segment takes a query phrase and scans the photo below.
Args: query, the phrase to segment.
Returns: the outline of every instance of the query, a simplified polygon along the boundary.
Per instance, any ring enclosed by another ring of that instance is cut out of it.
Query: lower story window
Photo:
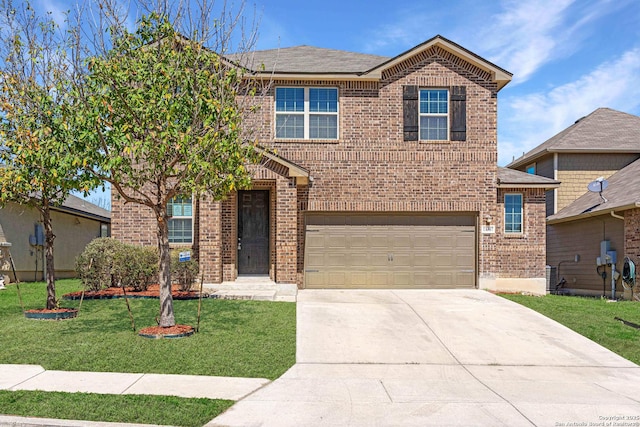
[[[192,197],[175,197],[169,201],[167,208],[168,214],[170,218],[168,223],[169,233],[169,243],[193,243],[193,220]]]
[[[515,194],[505,194],[504,202],[505,216],[505,233],[522,233],[523,229],[523,199],[522,194]]]

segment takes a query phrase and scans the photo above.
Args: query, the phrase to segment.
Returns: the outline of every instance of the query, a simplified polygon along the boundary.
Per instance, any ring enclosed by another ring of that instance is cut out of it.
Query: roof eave
[[[68,207],[64,206],[59,206],[53,207],[52,205],[51,209],[56,211],[68,213],[77,216],[110,223],[112,218],[103,216],[98,214],[94,214],[73,208]]]
[[[322,80],[345,81],[351,81],[355,80],[360,81],[377,81],[380,79],[370,76],[366,76],[359,73],[349,73],[327,72],[322,73],[290,72],[259,72],[251,75],[250,78],[259,78],[273,80]]]
[[[296,185],[308,185],[310,181],[313,181],[313,177],[310,176],[310,172],[306,169],[287,160],[282,157],[270,152],[266,149],[259,146],[257,146],[256,149],[261,155],[279,164],[288,168],[288,176],[296,179]]]
[[[547,219],[547,224],[552,225],[582,219],[610,214],[617,211],[623,211],[640,207],[640,202],[636,202],[634,203],[625,205],[617,206],[613,206],[606,209],[600,209],[596,211],[588,212],[555,219]]]
[[[529,156],[516,159],[505,167],[513,169],[530,164],[534,162],[548,154],[556,154],[554,153],[563,154],[626,154],[631,153],[636,154],[640,153],[640,148],[634,149],[622,149],[600,148],[547,148]]]
[[[553,152],[547,149],[541,151],[526,157],[522,157],[513,161],[505,166],[508,168],[513,169],[530,164],[545,156],[545,155],[553,153]]]
[[[506,182],[502,183],[498,183],[497,188],[513,189],[520,188],[539,188],[547,190],[559,188],[561,184],[559,183],[532,183],[528,184],[520,183],[513,183]]]

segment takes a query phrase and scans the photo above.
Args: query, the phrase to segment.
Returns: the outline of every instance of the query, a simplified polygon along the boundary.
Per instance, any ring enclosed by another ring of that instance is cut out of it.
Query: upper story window
[[[275,122],[277,139],[338,139],[338,88],[312,88],[290,87],[280,87],[275,89],[276,118]]]
[[[169,243],[193,243],[193,220],[192,197],[175,197],[170,200],[167,206],[167,212],[170,218],[168,223],[169,231]]]
[[[446,88],[421,88],[416,85],[403,85],[402,90],[402,125],[404,141],[423,141],[428,142],[435,141],[439,143],[443,141],[467,141],[466,111],[467,94],[466,86],[453,86]]]
[[[419,92],[419,124],[420,140],[449,140],[449,94],[447,89],[421,89]]]
[[[523,198],[522,194],[516,193],[507,193],[504,198],[504,205],[505,213],[504,217],[505,233],[510,234],[523,232]]]
[[[526,168],[526,173],[535,175],[536,173],[536,163],[535,163],[528,165]]]

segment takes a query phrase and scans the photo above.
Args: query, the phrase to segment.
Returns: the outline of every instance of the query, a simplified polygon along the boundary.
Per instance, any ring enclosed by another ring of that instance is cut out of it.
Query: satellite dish
[[[607,202],[607,200],[602,194],[602,193],[608,186],[608,181],[602,177],[600,177],[595,180],[589,183],[587,187],[590,192],[599,193],[601,198],[602,198],[603,202]]]
[[[608,187],[608,181],[602,177],[600,177],[595,180],[589,183],[587,187],[590,192],[595,192],[600,193]]]

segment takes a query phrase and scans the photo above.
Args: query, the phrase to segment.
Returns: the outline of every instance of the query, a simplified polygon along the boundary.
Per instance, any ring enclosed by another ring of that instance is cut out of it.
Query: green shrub
[[[119,286],[126,287],[133,287],[135,291],[142,291],[146,290],[153,280],[156,279],[158,271],[158,257],[157,250],[152,247],[123,244],[116,254],[114,260],[112,272]]]
[[[124,245],[123,243],[111,238],[97,238],[90,242],[76,259],[76,271],[86,289],[96,291],[116,285],[112,273],[112,269],[115,256]]]
[[[177,249],[171,250],[171,270],[172,282],[177,283],[179,286],[181,291],[189,291],[196,280],[199,272],[199,262],[192,258],[191,261],[179,262],[179,254],[181,250]]]

